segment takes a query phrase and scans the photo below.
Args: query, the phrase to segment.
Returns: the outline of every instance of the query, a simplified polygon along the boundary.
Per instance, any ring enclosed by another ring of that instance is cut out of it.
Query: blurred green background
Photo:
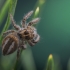
[[[44,3],[40,6],[39,10],[40,14],[38,15],[41,19],[39,23],[38,23],[36,27],[38,31],[39,35],[40,33],[41,38],[39,42],[40,43],[37,43],[34,47],[30,47],[30,48],[32,52],[32,54],[36,67],[37,70],[44,70],[47,58],[48,58],[49,54],[52,54],[57,57],[58,55],[60,59],[60,66],[61,66],[63,70],[66,70],[67,68],[67,64],[70,57],[70,0],[18,0],[15,12],[14,18],[19,25],[20,25],[20,22],[25,14],[28,12],[32,10],[33,10],[37,9],[35,8],[38,7],[38,3],[36,2],[40,1]],[[4,22],[3,22],[2,26],[0,26],[0,33],[2,29],[3,28]],[[7,19],[3,20],[5,21]],[[9,27],[12,28],[12,26]],[[22,66],[20,67],[21,68],[22,68]],[[20,69],[22,70],[24,69],[22,69]]]

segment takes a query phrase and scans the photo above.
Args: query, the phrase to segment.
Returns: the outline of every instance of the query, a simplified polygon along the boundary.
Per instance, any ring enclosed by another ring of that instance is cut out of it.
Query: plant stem
[[[19,59],[16,59],[15,66],[14,65],[14,70],[17,70],[18,62],[19,64]]]
[[[20,53],[16,58],[14,69],[15,70],[17,70],[17,68],[19,65],[20,59],[22,52],[22,50],[20,50]]]

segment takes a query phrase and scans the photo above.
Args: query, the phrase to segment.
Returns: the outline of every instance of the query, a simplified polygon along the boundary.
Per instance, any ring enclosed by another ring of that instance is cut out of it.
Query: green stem
[[[19,61],[19,59],[16,59],[15,66],[14,65],[14,70],[17,70],[18,65]]]
[[[14,70],[17,70],[18,65],[19,67],[20,58],[22,53],[22,49],[20,52],[20,54],[21,55],[17,56],[15,63]]]

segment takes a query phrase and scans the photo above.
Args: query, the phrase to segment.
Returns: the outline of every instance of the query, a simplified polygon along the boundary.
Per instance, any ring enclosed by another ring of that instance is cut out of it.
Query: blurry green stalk
[[[48,58],[47,66],[46,70],[55,70],[54,66],[54,62],[52,54],[50,54]]]
[[[15,11],[17,3],[17,0],[10,0],[10,2],[8,14],[7,20],[2,31],[0,35],[0,45],[2,42],[2,36],[3,32],[5,32],[9,27],[11,22],[10,19],[10,14],[12,14],[14,16]]]
[[[42,9],[44,4],[46,0],[38,0],[35,7],[35,11],[33,17],[34,18],[35,18],[41,15]]]
[[[6,0],[6,1],[3,7],[0,11],[0,27],[8,11],[11,0]],[[1,1],[0,0],[0,2],[1,2]]]

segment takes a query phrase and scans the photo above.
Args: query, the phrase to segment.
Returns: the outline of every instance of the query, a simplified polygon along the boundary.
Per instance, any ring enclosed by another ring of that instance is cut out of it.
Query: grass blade
[[[8,11],[11,0],[6,0],[6,1],[3,7],[0,11],[0,27]]]
[[[10,14],[9,16],[10,13],[14,16],[15,11],[17,2],[17,0],[11,0],[9,8],[7,20],[1,33],[0,38],[0,44],[2,41],[2,36],[3,32],[7,30],[9,28],[11,20],[10,22]]]
[[[46,70],[55,70],[54,67],[54,62],[52,54],[50,54],[48,58],[47,66]]]

